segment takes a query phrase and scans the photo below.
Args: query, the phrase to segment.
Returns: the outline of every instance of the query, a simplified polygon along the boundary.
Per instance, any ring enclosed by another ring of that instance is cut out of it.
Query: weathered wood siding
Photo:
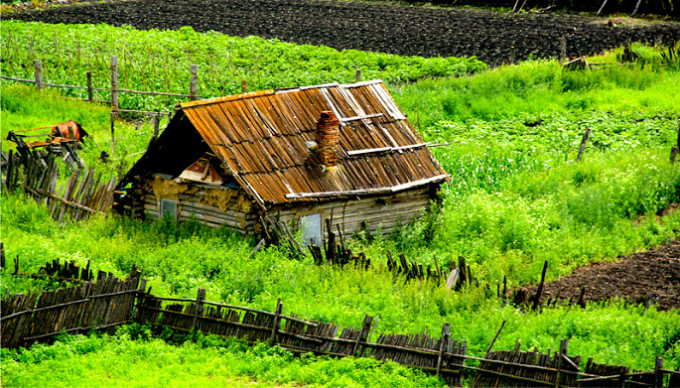
[[[254,234],[256,221],[258,217],[251,201],[242,190],[190,182],[180,182],[155,176],[142,181],[140,185],[146,216],[151,219],[161,219],[160,210],[162,199],[177,201],[177,217],[179,222],[194,220],[211,227],[227,226],[243,234]]]
[[[426,211],[430,200],[428,188],[421,188],[391,195],[362,198],[358,199],[354,198],[336,201],[286,208],[274,208],[269,213],[274,217],[279,216],[281,221],[297,224],[300,216],[322,212],[323,233],[326,234],[325,219],[332,217],[333,232],[337,232],[336,224],[340,226],[341,231],[348,236],[355,232],[362,230],[365,226],[368,232],[373,234],[379,230],[383,233],[387,233],[421,215]]]

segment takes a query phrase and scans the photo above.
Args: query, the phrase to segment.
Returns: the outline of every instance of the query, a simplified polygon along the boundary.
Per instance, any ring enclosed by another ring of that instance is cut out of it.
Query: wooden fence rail
[[[133,268],[127,280],[123,281],[110,275],[94,283],[90,282],[81,285],[42,293],[34,292],[9,296],[2,300],[0,317],[1,341],[2,347],[12,348],[26,346],[35,341],[49,338],[61,333],[77,333],[92,329],[103,329],[130,322],[136,298],[141,273]]]
[[[57,84],[44,82],[41,61],[36,59],[34,62],[34,79],[28,79],[3,75],[0,75],[0,79],[24,83],[35,84],[38,89],[42,89],[46,87],[87,90],[87,98],[83,98],[86,101],[104,103],[110,104],[113,112],[130,112],[150,114],[160,114],[157,112],[153,112],[133,110],[125,110],[119,109],[119,94],[123,93],[143,95],[175,97],[180,98],[186,98],[190,100],[195,100],[206,98],[198,95],[198,65],[192,64],[189,69],[190,77],[189,90],[188,94],[153,91],[144,91],[120,88],[118,86],[118,61],[117,56],[111,56],[111,77],[110,86],[105,88],[99,87],[93,87],[92,80],[92,72],[86,72],[87,81],[87,85],[75,85]],[[109,93],[109,100],[94,100],[94,91]],[[360,82],[362,78],[362,74],[361,70],[357,70],[355,76],[356,82]],[[245,80],[241,82],[242,93],[247,93],[247,84]]]
[[[28,157],[22,158],[17,157],[10,151],[7,163],[2,169],[2,187],[9,191],[14,191],[20,186],[31,195],[37,202],[46,204],[52,217],[61,222],[68,215],[71,219],[78,220],[85,219],[94,214],[106,214],[110,211],[116,182],[115,177],[103,182],[101,174],[97,174],[93,168],[88,168],[84,170],[78,169],[73,170],[71,175],[64,184],[58,186],[59,174],[59,167],[53,158]]]
[[[35,84],[38,89],[42,89],[45,87],[50,87],[66,89],[76,89],[87,90],[89,97],[83,100],[94,102],[93,91],[109,92],[111,97],[109,101],[97,101],[109,103],[115,111],[118,107],[118,93],[124,93],[144,95],[165,96],[183,98],[187,98],[194,100],[203,98],[197,94],[197,84],[198,80],[197,73],[197,66],[192,64],[190,68],[191,78],[188,94],[151,91],[141,91],[128,89],[118,88],[118,69],[117,56],[111,56],[111,86],[106,88],[92,86],[92,75],[90,71],[86,73],[88,81],[86,86],[48,83],[43,80],[41,60],[34,60],[35,73],[34,71],[34,79],[28,79],[10,76],[0,75],[0,79],[17,82]]]
[[[426,333],[411,335],[387,333],[380,334],[375,341],[371,340],[375,319],[367,314],[359,328],[342,328],[332,323],[308,321],[291,314],[283,315],[283,304],[279,298],[273,312],[215,302],[207,301],[205,289],[199,289],[196,298],[171,298],[157,297],[146,291],[146,279],[140,279],[140,272],[133,268],[127,280],[123,281],[100,271],[97,281],[51,292],[19,294],[3,298],[1,308],[2,347],[17,347],[48,339],[59,333],[75,333],[93,329],[104,329],[132,322],[186,332],[198,331],[223,337],[236,337],[252,343],[267,342],[297,353],[311,353],[336,357],[355,356],[389,360],[439,376],[452,386],[462,386],[463,370],[472,375],[472,387],[598,387],[672,388],[680,386],[680,372],[663,368],[663,359],[656,357],[653,371],[633,371],[623,366],[596,364],[590,357],[585,366],[581,367],[581,356],[568,356],[568,340],[563,340],[555,352],[520,351],[519,343],[513,350],[491,351],[493,341],[484,357],[467,356],[467,341],[451,339],[449,324],[444,323],[440,337],[432,337]],[[75,264],[54,262],[47,265],[53,274],[81,277],[90,270],[77,270]]]
[[[401,364],[440,375],[452,383],[460,382],[462,377],[462,368],[452,368],[450,364],[462,364],[464,359],[467,346],[465,341],[449,340],[447,323],[441,338],[430,337],[426,334],[414,335],[381,334],[375,342],[369,341],[374,318],[366,315],[360,329],[348,328],[343,329],[332,323],[314,322],[301,319],[294,315],[282,315],[283,303],[279,300],[274,312],[265,311],[205,301],[205,290],[199,289],[196,299],[180,298],[161,298],[148,294],[144,294],[138,306],[137,320],[141,323],[187,332],[196,331],[226,337],[238,337],[252,343],[266,341],[294,352],[311,352],[318,355],[328,355],[337,357],[354,356],[369,356],[382,360],[392,360]]]

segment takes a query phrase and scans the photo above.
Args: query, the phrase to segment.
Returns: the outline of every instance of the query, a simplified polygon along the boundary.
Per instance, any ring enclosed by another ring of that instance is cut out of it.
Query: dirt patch
[[[680,309],[680,241],[676,240],[653,250],[623,256],[615,262],[603,263],[597,263],[578,268],[571,274],[545,285],[541,301],[546,302],[549,298],[554,300],[559,292],[559,299],[563,301],[572,300],[575,304],[580,295],[581,289],[585,288],[584,302],[607,300],[618,297],[636,303],[654,304],[661,310]],[[516,290],[530,296],[536,295],[537,285],[527,287],[523,287]]]
[[[519,61],[531,57],[538,58],[557,57],[560,53],[560,38],[567,38],[567,55],[571,57],[595,54],[631,42],[668,43],[680,40],[680,23],[662,22],[640,25],[597,23],[608,19],[568,13],[527,14],[513,14],[481,9],[416,7],[382,3],[301,0],[132,0],[103,3],[79,4],[10,15],[8,18],[52,23],[130,25],[139,29],[177,29],[183,26],[190,26],[201,32],[212,30],[235,36],[255,35],[266,38],[277,38],[283,41],[329,46],[339,49],[354,49],[423,57],[450,56],[475,56],[492,66]]]

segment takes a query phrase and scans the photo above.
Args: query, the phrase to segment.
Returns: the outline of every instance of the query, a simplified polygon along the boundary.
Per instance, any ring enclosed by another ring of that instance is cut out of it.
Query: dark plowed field
[[[559,291],[559,299],[567,300],[572,299],[575,303],[579,296],[581,289],[585,287],[584,301],[591,301],[607,300],[617,297],[634,302],[657,304],[658,308],[663,310],[680,308],[680,241],[677,240],[653,250],[624,256],[618,261],[607,263],[598,263],[578,268],[572,274],[568,275],[557,281],[546,284],[542,295],[542,302],[555,297]],[[537,286],[522,288],[529,295],[535,295]]]
[[[680,40],[680,23],[658,23],[633,27],[609,26],[601,19],[575,14],[510,14],[487,10],[398,6],[393,4],[304,0],[137,0],[60,7],[32,13],[10,16],[17,19],[59,23],[104,23],[114,25],[128,24],[140,29],[177,29],[183,26],[190,26],[201,32],[213,30],[236,36],[254,35],[291,42],[330,46],[339,49],[355,49],[407,55],[434,56],[475,56],[492,66],[525,59],[532,55],[536,57],[558,57],[560,49],[559,37],[567,37],[567,55],[594,54],[632,41],[657,42],[672,42]]]

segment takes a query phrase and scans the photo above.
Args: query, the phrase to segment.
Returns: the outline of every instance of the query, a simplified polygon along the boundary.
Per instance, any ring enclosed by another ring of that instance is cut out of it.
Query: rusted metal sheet
[[[181,104],[181,109],[217,156],[231,175],[263,206],[299,201],[327,200],[344,192],[352,193],[397,190],[422,186],[449,179],[380,81],[369,81],[350,85],[332,84],[282,90],[271,90]],[[315,139],[315,130],[321,111],[332,111],[340,121],[339,142],[337,149],[337,166],[325,167],[310,145]]]

